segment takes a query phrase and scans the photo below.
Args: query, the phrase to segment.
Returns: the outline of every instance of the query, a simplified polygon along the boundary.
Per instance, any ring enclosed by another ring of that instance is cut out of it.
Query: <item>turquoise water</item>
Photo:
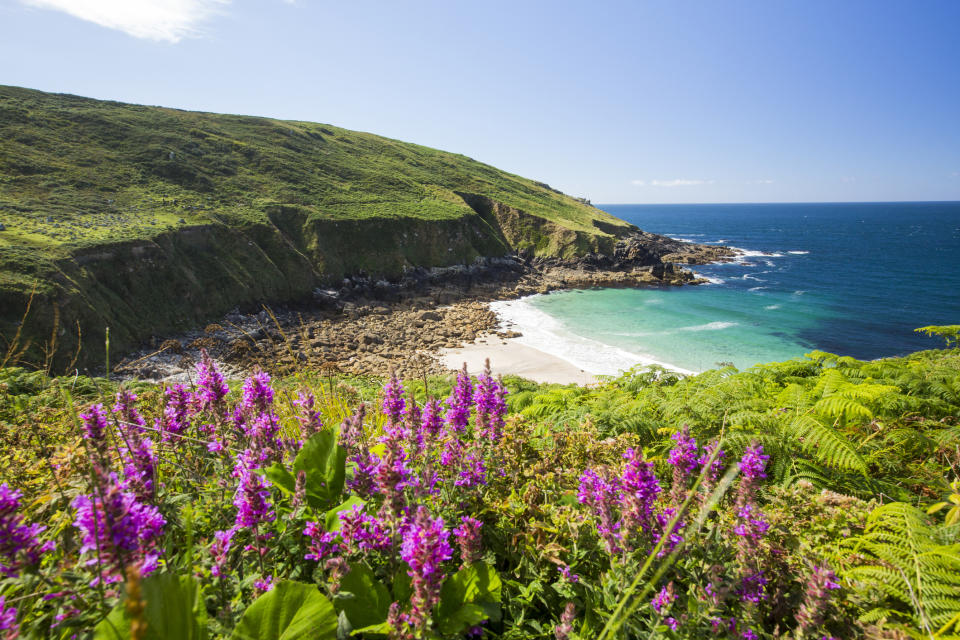
[[[646,230],[698,242],[726,244],[746,250],[746,255],[734,263],[694,267],[713,283],[697,287],[574,291],[561,292],[498,305],[499,312],[525,334],[521,341],[564,358],[593,373],[614,373],[635,363],[656,361],[682,370],[699,371],[727,362],[743,369],[759,362],[788,359],[818,349],[870,359],[941,346],[942,342],[920,336],[911,330],[924,324],[960,324],[960,203],[858,203],[854,204],[669,205],[613,205],[600,207]]]

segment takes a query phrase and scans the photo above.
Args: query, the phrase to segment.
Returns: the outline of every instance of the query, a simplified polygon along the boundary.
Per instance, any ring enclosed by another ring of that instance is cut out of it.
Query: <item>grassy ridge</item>
[[[81,362],[101,362],[104,329],[111,327],[114,350],[128,350],[150,335],[182,330],[217,317],[237,305],[292,300],[308,296],[313,288],[361,270],[391,278],[410,266],[444,266],[518,250],[536,256],[569,257],[610,250],[618,237],[634,229],[628,224],[541,184],[458,155],[322,124],[192,112],[103,101],[0,86],[0,225],[0,336],[10,345],[29,303],[32,307],[19,343],[35,364],[42,364],[55,341],[61,353],[73,353],[80,333]]]
[[[475,214],[457,193],[478,193],[571,230],[602,236],[593,220],[626,229],[626,223],[533,181],[501,171],[461,155],[322,124],[192,112],[103,101],[0,86],[0,206],[7,231],[0,236],[0,247],[26,246],[53,254],[56,249],[140,237],[152,237],[162,228],[218,222],[236,224],[268,222],[268,213],[279,206],[294,206],[310,218],[326,220],[391,219],[452,220]]]

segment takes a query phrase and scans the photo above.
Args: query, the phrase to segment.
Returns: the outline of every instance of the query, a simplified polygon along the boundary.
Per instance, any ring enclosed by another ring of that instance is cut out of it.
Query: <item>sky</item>
[[[955,0],[634,0],[552,1],[383,0],[0,0],[0,83],[150,105],[323,122],[456,152],[599,203],[639,203],[960,200],[960,3]]]

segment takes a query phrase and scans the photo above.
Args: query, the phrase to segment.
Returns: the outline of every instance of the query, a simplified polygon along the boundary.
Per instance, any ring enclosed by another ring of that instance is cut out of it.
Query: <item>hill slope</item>
[[[394,279],[411,266],[443,266],[511,253],[544,258],[572,259],[589,254],[614,255],[618,242],[632,241],[631,257],[654,263],[679,248],[675,242],[644,249],[653,237],[608,214],[532,180],[509,174],[463,156],[322,124],[192,112],[103,101],[12,87],[0,87],[0,328],[0,335],[10,342],[32,295],[32,311],[20,344],[32,338],[34,348],[57,332],[63,348],[80,325],[87,348],[101,352],[103,328],[110,325],[115,348],[123,351],[152,334],[184,329],[222,314],[239,303],[301,299],[319,285],[359,271]]]

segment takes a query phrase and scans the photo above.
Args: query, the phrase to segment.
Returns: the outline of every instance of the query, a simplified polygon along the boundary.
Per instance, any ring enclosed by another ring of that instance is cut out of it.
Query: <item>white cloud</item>
[[[769,179],[758,179],[756,180],[749,180],[745,183],[750,184],[773,184],[775,180]]]
[[[637,186],[645,186],[646,182],[643,180],[633,180],[632,179],[631,184]]]
[[[173,43],[179,42],[182,38],[200,35],[199,24],[219,12],[230,0],[20,0],[24,4],[35,7],[62,11],[80,19],[89,21],[104,27],[122,31],[134,37]]]

